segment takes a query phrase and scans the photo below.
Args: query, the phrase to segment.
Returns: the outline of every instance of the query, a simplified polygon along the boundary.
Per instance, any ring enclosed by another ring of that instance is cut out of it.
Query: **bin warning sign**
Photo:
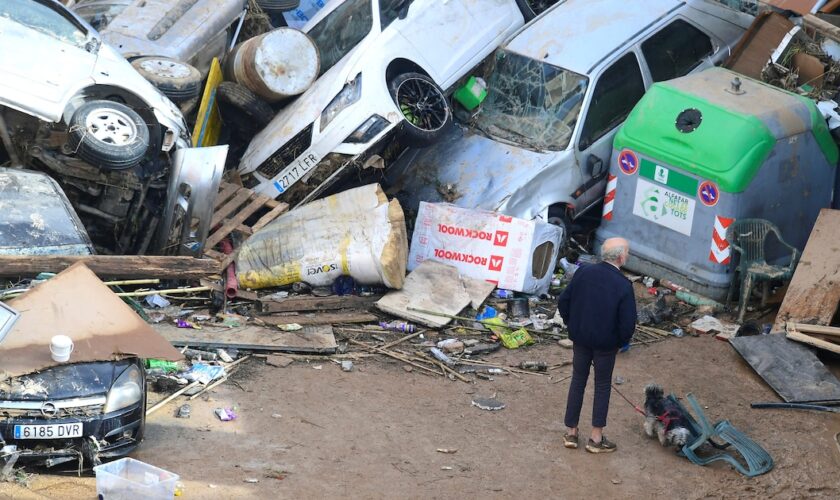
[[[635,197],[633,208],[633,214],[686,235],[690,237],[695,206],[695,200],[684,195],[639,178],[637,182]]]

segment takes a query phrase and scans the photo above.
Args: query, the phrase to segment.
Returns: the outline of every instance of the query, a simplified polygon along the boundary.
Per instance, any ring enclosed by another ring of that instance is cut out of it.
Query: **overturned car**
[[[53,0],[6,0],[0,3],[0,44],[16,50],[4,50],[0,68],[0,165],[6,161],[48,173],[60,183],[81,218],[97,248],[119,253],[163,252],[172,243],[169,234],[177,224],[162,222],[164,209],[176,202],[168,187],[183,184],[169,176],[172,163],[190,163],[189,138],[184,118],[176,106],[147,81],[113,48],[103,43],[99,35],[82,20]],[[224,162],[224,155],[214,166],[202,165],[212,179],[220,177]],[[215,195],[216,183],[210,183],[209,193],[190,192],[194,199]]]

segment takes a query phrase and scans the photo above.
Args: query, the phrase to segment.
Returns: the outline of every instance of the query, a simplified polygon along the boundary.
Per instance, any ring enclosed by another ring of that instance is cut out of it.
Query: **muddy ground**
[[[615,373],[626,381],[618,388],[632,399],[640,402],[644,385],[656,380],[678,395],[693,391],[712,419],[728,419],[771,451],[777,466],[764,476],[748,480],[724,465],[698,467],[642,435],[642,418],[614,392],[606,435],[619,444],[618,453],[598,456],[561,447],[562,420],[570,366],[551,371],[551,377],[535,375],[504,376],[471,384],[407,372],[397,363],[373,357],[356,362],[356,371],[346,374],[333,362],[311,363],[297,362],[286,368],[266,366],[262,360],[252,359],[234,378],[237,383],[227,383],[213,391],[210,400],[195,399],[191,419],[174,419],[175,404],[151,416],[147,424],[146,439],[135,457],[180,474],[184,485],[183,498],[632,498],[763,498],[840,497],[840,450],[833,437],[840,431],[840,414],[749,409],[750,402],[778,400],[775,395],[727,343],[708,337],[683,337],[639,347],[619,356]],[[12,498],[95,498],[95,478],[37,473],[28,486],[0,484],[0,496]],[[553,364],[570,358],[570,352],[551,342],[518,351],[503,351],[486,358],[512,365],[526,359],[541,359]],[[470,405],[473,397],[495,395],[508,406],[503,410],[491,413]],[[239,419],[221,423],[213,414],[213,407],[238,405]],[[581,430],[587,433],[591,398],[585,404]],[[458,449],[453,455],[436,452],[438,448]]]

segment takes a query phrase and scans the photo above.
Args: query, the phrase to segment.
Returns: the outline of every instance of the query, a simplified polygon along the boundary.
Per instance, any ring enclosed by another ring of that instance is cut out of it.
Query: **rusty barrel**
[[[267,101],[274,102],[299,94],[308,89],[318,76],[320,68],[320,58],[317,46],[309,36],[299,30],[283,27],[250,39],[237,45],[226,57],[224,68],[226,78],[246,87]]]

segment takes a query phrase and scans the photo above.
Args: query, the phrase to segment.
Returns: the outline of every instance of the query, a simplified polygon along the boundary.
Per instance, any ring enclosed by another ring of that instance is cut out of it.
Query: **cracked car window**
[[[0,17],[5,18],[26,26],[39,32],[67,43],[80,47],[84,46],[87,37],[85,32],[60,13],[48,6],[32,0],[1,0],[0,5]]]
[[[476,120],[477,127],[490,135],[522,146],[540,150],[562,150],[567,148],[579,116],[582,102],[587,88],[588,78],[577,73],[511,52],[500,49],[497,53],[494,69],[488,80],[488,95]]]
[[[81,17],[87,21],[94,29],[100,31],[106,28],[114,18],[124,11],[130,5],[130,1],[122,0],[124,1],[106,2],[93,1],[83,4],[77,3],[73,10]]]
[[[320,52],[321,62],[320,75],[322,75],[352,50],[372,30],[373,22],[371,0],[347,0],[324,18],[308,32],[315,42]]]

